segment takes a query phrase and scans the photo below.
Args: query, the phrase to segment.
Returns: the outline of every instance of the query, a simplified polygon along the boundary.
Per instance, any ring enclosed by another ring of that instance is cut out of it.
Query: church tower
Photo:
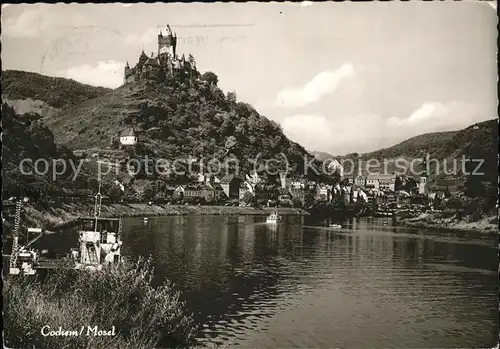
[[[167,25],[165,36],[163,35],[161,29],[158,38],[158,57],[168,55],[172,59],[176,57],[176,51],[177,37],[173,35],[171,29],[169,25]]]

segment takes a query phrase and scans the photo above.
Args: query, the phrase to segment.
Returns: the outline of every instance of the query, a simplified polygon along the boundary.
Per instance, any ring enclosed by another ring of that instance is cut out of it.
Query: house
[[[120,138],[120,144],[126,146],[133,146],[137,144],[137,137],[136,133],[133,128],[128,128],[121,133]]]
[[[367,176],[366,178],[366,182],[365,187],[371,189],[384,190],[395,191],[396,176],[394,175],[376,175],[372,176]]]
[[[420,179],[418,189],[419,190],[418,193],[422,195],[427,193],[427,187],[426,189],[427,182],[427,178],[425,177],[420,177]]]
[[[283,189],[283,188],[278,191],[278,202],[280,205],[281,206],[289,206],[289,207],[293,206],[293,203],[292,199],[293,197],[290,192],[287,189]]]
[[[392,192],[394,192],[395,191],[396,175],[381,175],[383,176],[379,176],[378,181],[379,179],[379,189],[384,190],[388,190]]]
[[[268,185],[259,185],[255,187],[255,195],[256,199],[264,203],[266,203],[270,201],[277,201],[278,199],[278,191],[275,187]]]
[[[179,185],[175,187],[173,191],[173,197],[179,199],[183,199],[184,197],[185,187],[187,186],[183,185]]]
[[[369,175],[366,179],[366,182],[365,187],[368,189],[379,189],[379,183],[380,185],[378,178],[370,176]]]
[[[331,193],[330,189],[327,186],[321,185],[317,187],[316,198],[317,201],[322,201],[327,202],[325,201],[330,201],[330,197]]]
[[[359,189],[355,189],[357,190],[353,190],[351,197],[352,197],[352,202],[368,202],[368,197],[366,193],[363,190]]]
[[[199,183],[205,183],[207,180],[206,176],[204,174],[200,173],[198,175],[197,173],[197,177],[196,181]]]
[[[243,180],[240,176],[234,175],[231,174],[226,176],[221,179],[220,184],[223,190],[225,195],[230,199],[239,199],[240,189],[241,184]]]
[[[292,189],[305,189],[306,185],[305,180],[297,179],[293,180],[292,179],[289,183],[289,188]]]
[[[214,199],[212,200],[217,202],[225,198],[225,194],[223,189],[221,185],[219,183],[215,182],[210,182],[206,184],[206,192],[207,190],[206,198],[208,202],[212,202],[207,198],[212,198]],[[210,192],[214,194],[210,194],[207,192]]]
[[[365,187],[366,183],[366,177],[362,176],[356,176],[354,180],[354,184],[359,187]]]
[[[247,192],[253,195],[254,195],[254,187],[247,181],[242,181],[241,183],[240,181],[239,194],[239,200],[242,200]]]
[[[254,188],[255,186],[256,185],[262,183],[262,179],[258,174],[256,171],[252,171],[251,173],[246,175],[245,177],[247,182],[251,184]]]
[[[204,198],[205,196],[205,186],[202,184],[191,184],[193,185],[188,185],[184,187],[184,198],[187,199],[200,198]]]
[[[327,168],[329,173],[334,174],[332,173],[338,172],[341,177],[343,176],[343,168],[339,161],[335,159],[331,159],[331,160],[328,164]]]

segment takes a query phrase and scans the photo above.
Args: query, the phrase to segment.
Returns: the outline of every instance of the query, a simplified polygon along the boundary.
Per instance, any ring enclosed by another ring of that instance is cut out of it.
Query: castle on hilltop
[[[173,35],[169,25],[167,25],[165,36],[160,29],[158,37],[158,51],[156,57],[153,52],[149,58],[143,50],[139,57],[138,62],[132,69],[127,61],[124,71],[124,84],[145,80],[149,80],[162,81],[168,78],[183,77],[188,77],[193,78],[199,76],[194,58],[190,53],[187,60],[183,54],[180,59],[176,53],[177,43],[177,37],[175,33]]]

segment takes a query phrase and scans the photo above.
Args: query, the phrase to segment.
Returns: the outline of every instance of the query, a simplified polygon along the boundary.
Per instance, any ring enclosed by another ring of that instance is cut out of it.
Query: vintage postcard
[[[213,348],[499,348],[498,247],[497,5],[494,1],[386,2],[305,2],[261,3],[3,4],[1,17],[3,298],[3,348],[62,348],[115,349],[208,347]]]

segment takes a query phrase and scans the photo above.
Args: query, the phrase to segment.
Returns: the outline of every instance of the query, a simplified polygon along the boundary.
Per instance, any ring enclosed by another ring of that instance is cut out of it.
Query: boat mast
[[[22,207],[22,200],[21,202],[20,198],[16,204],[15,218],[14,227],[13,240],[12,251],[10,261],[10,268],[14,268],[16,267],[17,259],[19,251],[19,246],[18,242],[19,238],[20,223]]]
[[[98,186],[98,192],[95,196],[94,217],[95,215],[95,230],[93,231],[97,231],[98,223],[98,217],[100,216],[101,210],[102,197],[101,192],[101,182],[99,179]]]

